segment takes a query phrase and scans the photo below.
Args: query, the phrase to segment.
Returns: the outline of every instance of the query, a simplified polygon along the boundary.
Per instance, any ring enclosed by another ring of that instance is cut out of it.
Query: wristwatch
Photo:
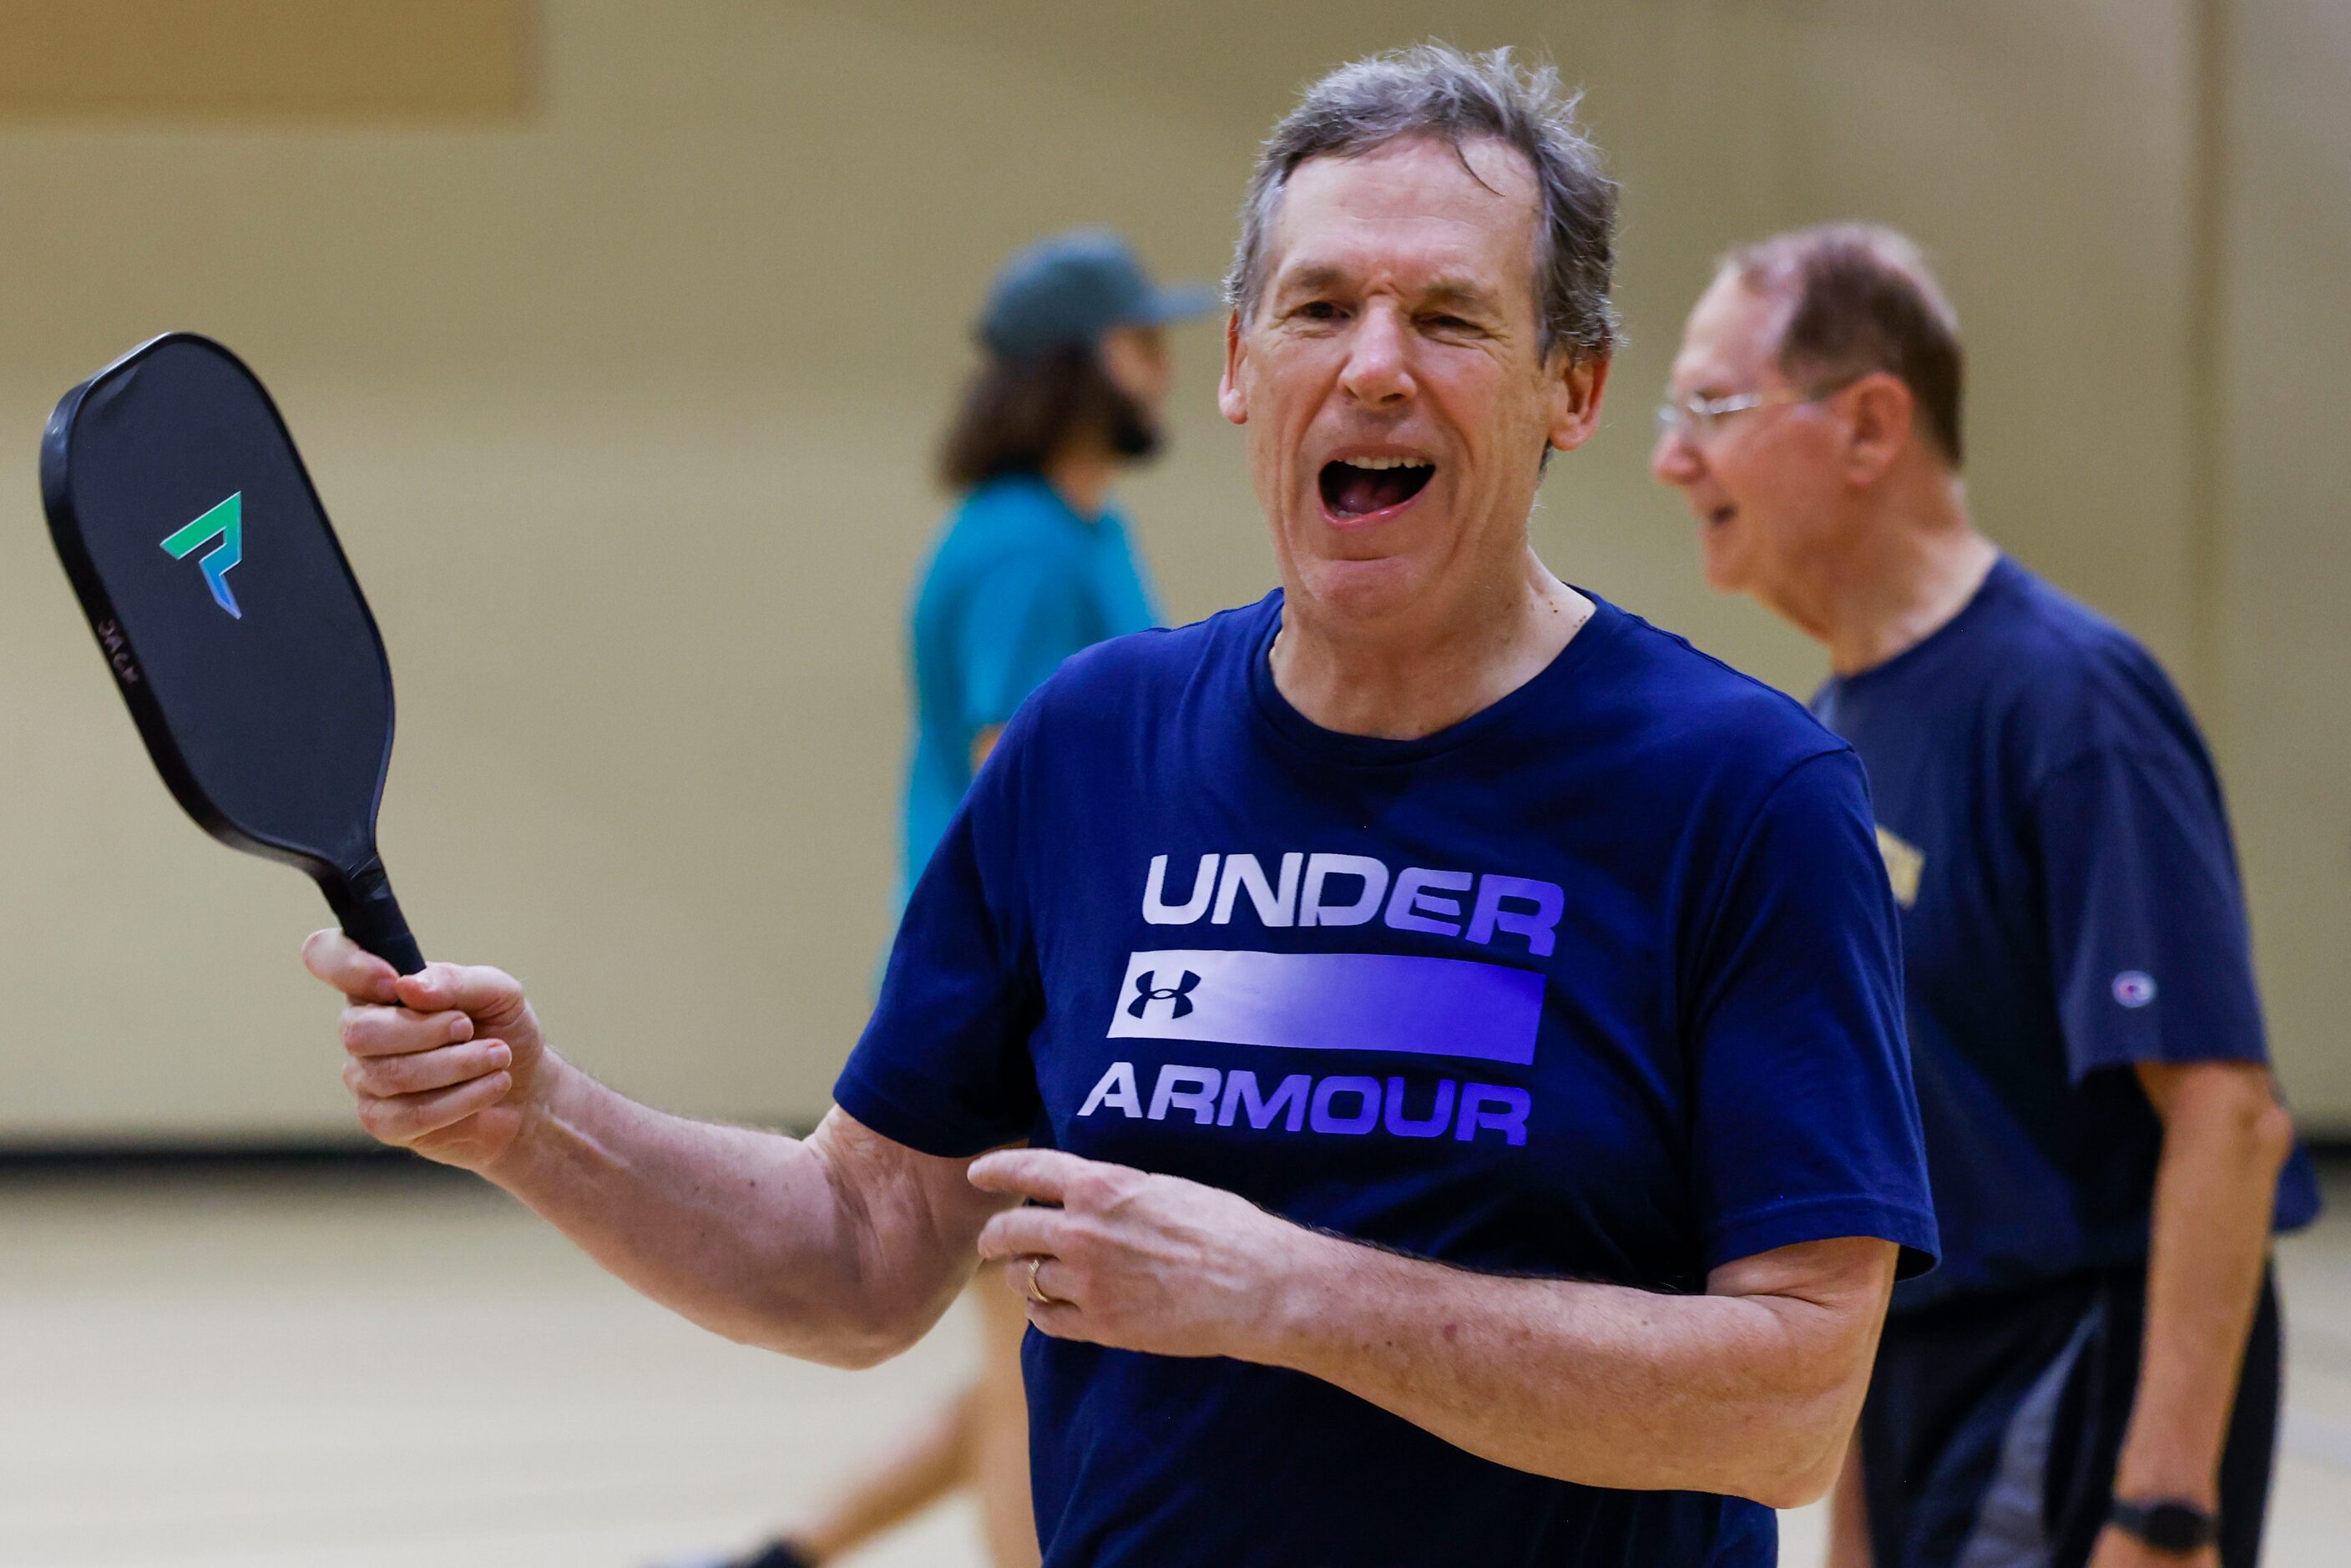
[[[2218,1541],[2218,1516],[2188,1501],[2168,1499],[2135,1502],[2117,1498],[2113,1501],[2108,1517],[2112,1524],[2159,1552],[2183,1556],[2201,1550]]]

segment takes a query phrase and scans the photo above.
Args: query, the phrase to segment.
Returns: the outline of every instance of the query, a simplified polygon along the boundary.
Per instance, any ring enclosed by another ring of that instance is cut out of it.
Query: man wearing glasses
[[[1901,912],[1911,1044],[1945,1254],[1939,1272],[1900,1283],[1834,1511],[1834,1568],[2131,1568],[2159,1563],[2253,1568],[2275,1436],[2281,1347],[2268,1238],[2315,1213],[2316,1190],[2272,1085],[2233,852],[2212,763],[2180,697],[2137,643],[2009,559],[1972,525],[1959,473],[1962,353],[1954,313],[1911,243],[1885,229],[1837,225],[1784,235],[1731,252],[1691,314],[1651,464],[1695,513],[1709,585],[1749,594],[1824,645],[1833,669],[1813,710],[1855,747],[1870,774],[1879,842]]]

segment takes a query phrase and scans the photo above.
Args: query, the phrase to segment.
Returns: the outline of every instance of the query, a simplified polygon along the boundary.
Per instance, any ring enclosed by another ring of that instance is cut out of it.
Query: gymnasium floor
[[[831,1373],[724,1343],[640,1301],[573,1253],[553,1233],[485,1187],[394,1168],[153,1177],[0,1173],[0,1568],[629,1568],[680,1548],[740,1542],[956,1383],[969,1356],[971,1325],[957,1315],[914,1354],[872,1373]],[[2337,1177],[2329,1221],[2282,1249],[2294,1338],[2290,1408],[2269,1562],[2275,1568],[2335,1568],[2351,1558],[2351,1184]],[[969,1516],[952,1508],[858,1561],[859,1568],[979,1568]],[[1818,1563],[1818,1517],[1810,1510],[1789,1518],[1784,1559],[1797,1568]]]

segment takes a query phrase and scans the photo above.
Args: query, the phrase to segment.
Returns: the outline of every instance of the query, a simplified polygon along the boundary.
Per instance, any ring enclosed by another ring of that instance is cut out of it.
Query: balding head
[[[1962,462],[1962,352],[1957,316],[1915,244],[1889,227],[1836,223],[1788,232],[1734,249],[1724,257],[1720,268],[1752,291],[1788,306],[1778,350],[1778,365],[1792,382],[1815,386],[1837,385],[1878,371],[1896,376],[1912,392],[1918,429],[1954,469]]]

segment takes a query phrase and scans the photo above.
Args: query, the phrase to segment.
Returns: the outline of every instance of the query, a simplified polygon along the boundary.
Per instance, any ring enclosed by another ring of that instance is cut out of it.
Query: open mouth
[[[1434,475],[1434,465],[1425,458],[1388,457],[1335,461],[1326,464],[1320,473],[1320,490],[1325,506],[1335,518],[1353,519],[1400,507],[1416,497]]]

